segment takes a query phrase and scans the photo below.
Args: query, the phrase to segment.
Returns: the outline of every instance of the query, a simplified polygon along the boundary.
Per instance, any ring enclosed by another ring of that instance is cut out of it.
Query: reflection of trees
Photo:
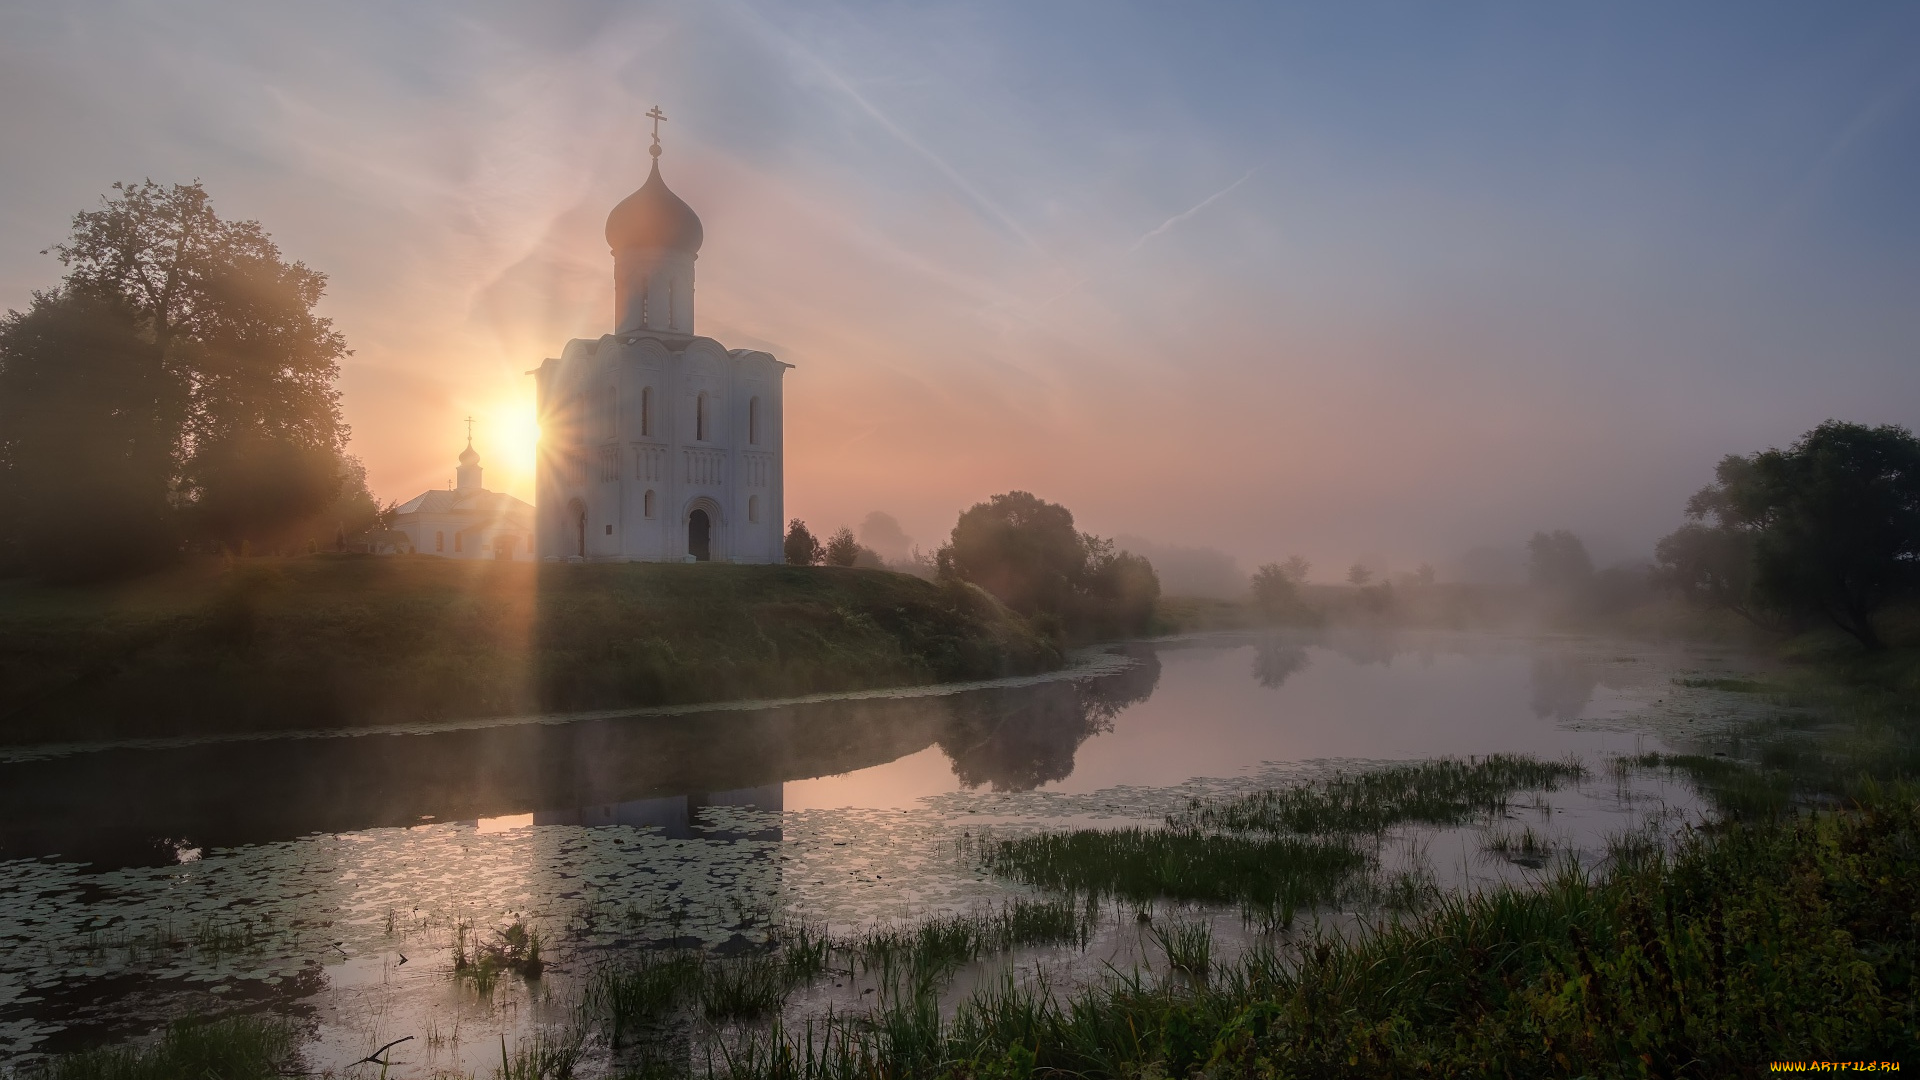
[[[1397,637],[1391,629],[1366,627],[1348,627],[1329,633],[1324,644],[1338,654],[1356,664],[1363,666],[1373,664],[1390,665],[1395,656],[1401,651]]]
[[[1276,636],[1269,636],[1256,643],[1253,665],[1253,675],[1260,685],[1267,688],[1280,688],[1289,677],[1309,666],[1308,652],[1297,640]]]
[[[1582,658],[1571,656],[1537,656],[1532,663],[1532,708],[1535,715],[1542,718],[1551,717],[1562,720],[1576,720],[1585,709],[1600,679],[1591,664]]]
[[[1146,699],[1156,688],[1160,673],[1158,658],[1148,646],[1128,649],[1136,663],[1121,674],[1087,681],[1053,681],[1031,686],[969,694],[955,701],[952,715],[936,740],[952,761],[955,775],[968,788],[989,785],[993,791],[1026,791],[1071,775],[1078,746],[1091,736],[1112,730],[1114,717],[1125,707]]]

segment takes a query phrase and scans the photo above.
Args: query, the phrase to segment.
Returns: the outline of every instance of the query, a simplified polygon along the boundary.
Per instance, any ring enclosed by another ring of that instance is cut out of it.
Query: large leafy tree
[[[1904,426],[1865,426],[1829,420],[1789,447],[1724,459],[1717,468],[1715,482],[1689,500],[1689,524],[1662,540],[1657,550],[1665,578],[1695,598],[1739,610],[1749,608],[1793,618],[1812,616],[1826,619],[1872,651],[1884,647],[1873,617],[1886,603],[1920,588],[1920,442]]]
[[[1076,530],[1071,511],[1021,490],[993,496],[961,513],[949,541],[936,555],[937,572],[943,577],[960,579],[982,587],[1015,611],[1070,634],[1131,633],[1147,629],[1160,590],[1157,577],[1146,559],[1128,552],[1116,552],[1111,542]]]
[[[17,569],[35,569],[53,578],[72,579],[150,567],[166,559],[178,544],[171,510],[181,431],[187,407],[185,386],[146,333],[136,312],[117,298],[68,290],[36,294],[28,311],[0,317],[0,515],[4,562]]]
[[[284,546],[299,533],[361,527],[367,522],[316,522],[335,511],[364,516],[364,476],[343,452],[348,432],[341,419],[336,379],[346,343],[340,334],[314,310],[324,291],[326,276],[300,262],[287,260],[258,222],[223,220],[200,183],[165,186],[151,182],[117,185],[99,209],[76,214],[69,239],[50,249],[68,269],[65,294],[116,304],[127,313],[183,399],[174,436],[174,495],[203,539],[232,548]]]

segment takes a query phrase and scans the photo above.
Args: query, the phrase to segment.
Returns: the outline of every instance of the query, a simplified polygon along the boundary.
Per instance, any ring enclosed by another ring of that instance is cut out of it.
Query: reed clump
[[[511,973],[526,979],[539,979],[544,969],[541,938],[537,930],[531,929],[521,920],[495,932],[494,940],[488,940],[475,933],[470,925],[463,921],[456,924],[453,967],[455,977],[468,982],[483,995],[491,992],[502,974]]]
[[[1212,804],[1192,803],[1184,812],[1168,816],[1165,827],[1030,834],[983,845],[981,861],[996,872],[1044,888],[1092,896],[1109,896],[1141,903],[1159,899],[1240,906],[1267,919],[1290,924],[1297,912],[1351,901],[1400,909],[1417,908],[1431,891],[1416,875],[1385,882],[1375,881],[1376,847],[1360,841],[1400,824],[1457,825],[1503,812],[1514,792],[1552,789],[1588,775],[1583,764],[1503,754],[1471,759],[1440,759],[1361,772],[1339,772],[1321,781],[1289,788],[1264,790]]]
[[[300,1030],[293,1022],[273,1015],[242,1015],[215,1019],[189,1018],[171,1023],[157,1041],[149,1044],[106,1047],[62,1056],[5,1072],[9,1080],[177,1080],[183,1076],[211,1080],[275,1080],[298,1073]]]
[[[1290,912],[1333,903],[1341,897],[1356,876],[1369,867],[1369,857],[1347,838],[1247,837],[1172,828],[1131,828],[1034,834],[995,842],[983,851],[983,862],[996,872],[1041,887],[1098,898],[1109,897],[1142,903],[1158,899],[1220,904],[1238,904]]]
[[[691,1020],[723,1024],[776,1019],[791,994],[829,974],[872,977],[890,1002],[936,997],[941,983],[968,963],[1016,948],[1045,945],[1087,945],[1099,919],[1099,906],[1089,899],[1015,897],[998,906],[906,923],[874,925],[857,935],[836,939],[819,926],[803,923],[773,927],[765,947],[741,956],[715,957],[692,951],[641,951],[600,967],[590,978],[582,1002],[583,1022],[600,1030],[613,1050],[665,1043]]]
[[[1214,804],[1192,806],[1187,813],[1169,818],[1169,825],[1242,832],[1281,832],[1311,835],[1334,833],[1376,833],[1400,824],[1452,826],[1505,811],[1509,798],[1518,791],[1553,791],[1563,784],[1587,778],[1587,769],[1577,761],[1546,761],[1524,755],[1499,754],[1467,759],[1442,758],[1366,771],[1340,772],[1318,783],[1262,791]]]

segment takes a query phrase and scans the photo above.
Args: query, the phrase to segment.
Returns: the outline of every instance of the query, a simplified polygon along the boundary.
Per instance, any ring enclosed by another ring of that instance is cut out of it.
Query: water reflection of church
[[[691,837],[703,811],[711,806],[778,813],[783,809],[784,783],[778,782],[750,788],[630,800],[621,802],[533,812],[532,825],[566,825],[590,827],[621,826],[658,829],[669,838],[682,839]],[[714,839],[780,840],[782,832],[776,823],[767,829],[732,831],[703,828],[699,835]]]
[[[761,710],[485,727],[361,738],[295,738],[118,750],[0,766],[0,859],[59,853],[122,865],[171,864],[178,849],[274,842],[309,835],[516,816],[535,824],[656,828],[671,836],[711,835],[718,807],[767,812],[772,831],[755,826],[738,835],[776,838],[785,782],[857,772],[939,746],[963,787],[1022,792],[1069,776],[1081,745],[1111,727],[1116,713],[1153,693],[1161,672],[1151,647],[1142,647],[1130,668],[1114,675],[916,698],[825,701]]]

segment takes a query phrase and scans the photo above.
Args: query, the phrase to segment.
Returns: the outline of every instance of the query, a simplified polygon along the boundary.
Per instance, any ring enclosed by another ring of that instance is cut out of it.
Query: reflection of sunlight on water
[[[510,815],[479,819],[476,824],[479,833],[485,834],[502,832],[534,825],[535,815],[531,813],[524,814]]]
[[[884,809],[910,806],[926,796],[961,790],[950,760],[941,748],[933,746],[888,763],[839,775],[786,782],[784,792],[786,810],[830,810],[847,808]]]

